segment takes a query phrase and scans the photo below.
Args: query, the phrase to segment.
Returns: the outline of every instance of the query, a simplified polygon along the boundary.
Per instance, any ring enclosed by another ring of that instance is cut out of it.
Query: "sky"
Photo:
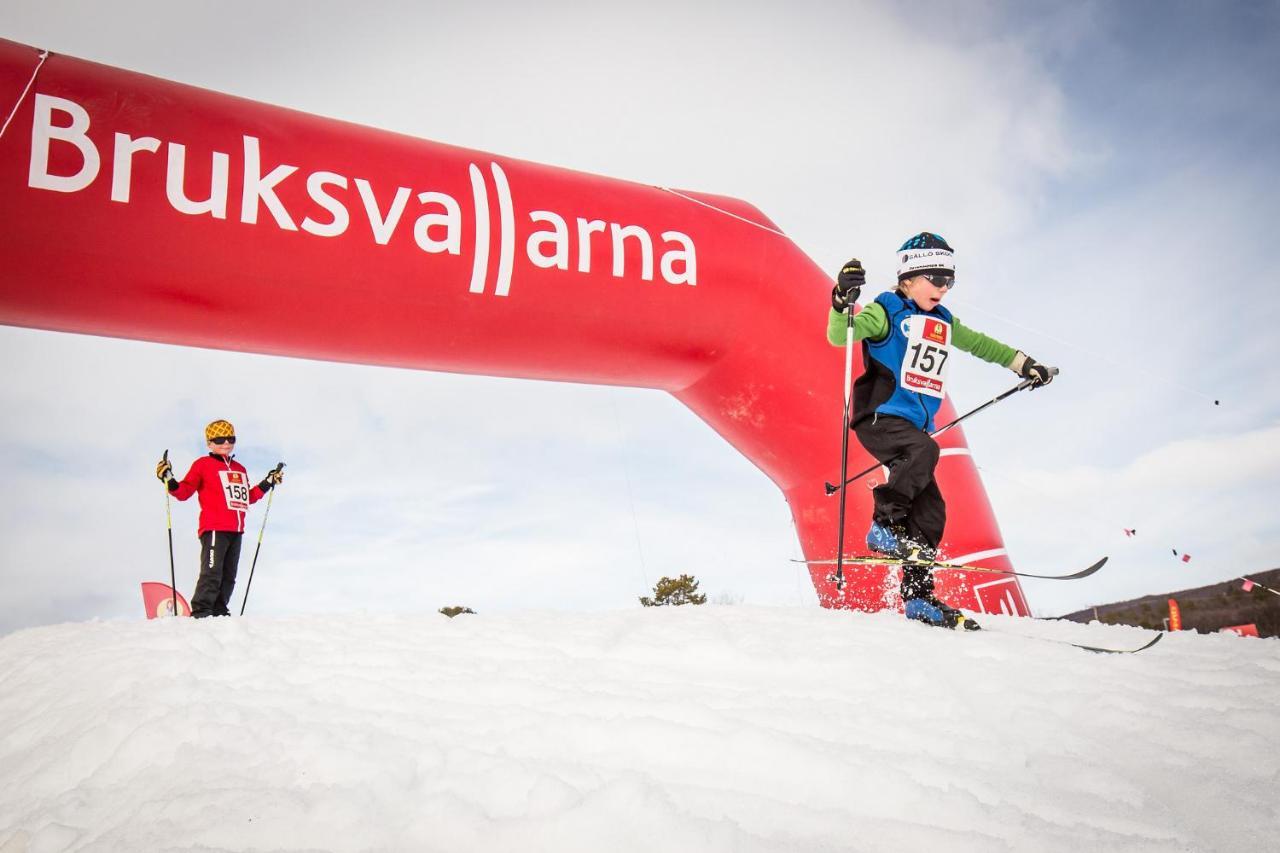
[[[859,256],[870,271],[866,298],[893,285],[893,249],[920,229],[943,233],[956,248],[961,272],[947,303],[964,322],[1062,369],[1052,387],[1013,398],[967,423],[966,434],[1015,565],[1032,572],[1076,569],[1107,553],[1113,562],[1087,582],[1023,584],[1034,613],[1046,616],[1275,567],[1280,524],[1269,500],[1280,473],[1280,345],[1270,329],[1280,306],[1265,259],[1278,218],[1280,3],[976,3],[536,4],[339,3],[198,5],[8,1],[0,11],[0,37],[168,79],[432,140],[644,183],[736,196],[755,204],[826,270]],[[165,498],[151,471],[166,447],[180,472],[203,450],[202,425],[221,416],[237,425],[240,458],[255,476],[282,459],[288,466],[262,538],[249,613],[422,612],[457,603],[485,611],[630,608],[663,575],[694,573],[713,600],[784,606],[816,606],[785,501],[768,479],[673,399],[659,392],[360,367],[0,327],[0,468],[9,484],[0,507],[0,632],[53,622],[141,617],[138,582],[169,577]],[[949,381],[960,412],[987,400],[1017,380],[991,364],[959,360]],[[194,502],[171,506],[179,588],[192,588],[198,556]],[[257,544],[261,504],[251,515],[236,606]]]

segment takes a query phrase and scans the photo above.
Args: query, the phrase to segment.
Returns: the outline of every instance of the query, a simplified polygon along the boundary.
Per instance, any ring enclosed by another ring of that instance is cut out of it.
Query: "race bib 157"
[[[940,319],[918,315],[909,318],[907,326],[907,349],[903,361],[899,380],[902,387],[922,394],[943,398],[951,334],[950,324]]]

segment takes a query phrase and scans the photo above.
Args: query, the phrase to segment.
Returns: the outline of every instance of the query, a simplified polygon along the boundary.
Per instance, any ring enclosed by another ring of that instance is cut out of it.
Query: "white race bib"
[[[906,330],[908,340],[899,379],[902,388],[938,398],[943,398],[952,327],[945,320],[921,315],[913,315],[908,318]]]
[[[219,470],[223,493],[228,509],[240,512],[246,512],[249,507],[249,496],[250,488],[246,474],[238,471],[230,470]]]

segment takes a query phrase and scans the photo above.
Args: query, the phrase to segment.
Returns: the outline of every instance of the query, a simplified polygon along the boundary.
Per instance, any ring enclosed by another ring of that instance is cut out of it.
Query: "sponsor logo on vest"
[[[464,225],[461,203],[450,194],[431,190],[417,192],[418,215],[409,228],[400,227],[415,191],[400,185],[389,200],[367,180],[325,171],[312,171],[305,179],[307,195],[314,206],[299,223],[275,191],[300,168],[280,163],[264,173],[260,139],[242,134],[243,164],[239,221],[256,226],[263,207],[278,228],[324,238],[340,237],[353,226],[347,196],[353,183],[374,244],[384,246],[410,238],[423,253],[461,256]],[[532,209],[525,215],[535,228],[524,243],[524,254],[533,267],[589,274],[606,245],[610,251],[612,277],[639,280],[654,281],[655,271],[668,284],[697,286],[696,248],[692,237],[678,230],[663,230],[658,247],[647,228],[583,217],[568,217],[552,210]],[[69,194],[91,187],[102,169],[102,154],[89,135],[90,113],[73,100],[36,93],[28,177],[29,187]],[[489,252],[491,228],[498,228],[498,252],[493,294],[509,296],[516,267],[516,207],[507,174],[497,162],[488,163],[497,201],[496,223],[490,208],[485,170],[475,163],[467,165],[474,209],[474,243],[470,293],[485,294],[491,268]],[[231,183],[230,154],[213,150],[208,198],[193,201],[186,193],[186,145],[167,142],[165,193],[171,208],[181,214],[226,220]],[[111,201],[128,205],[133,191],[134,156],[159,152],[161,139],[116,132],[111,157]],[[81,159],[78,171],[67,176],[50,173],[49,152],[54,143],[76,147]]]
[[[929,340],[941,344],[947,344],[946,324],[931,319],[926,321],[924,337]]]
[[[942,391],[942,382],[936,379],[909,372],[904,378],[905,384],[912,388],[921,388],[936,391]]]

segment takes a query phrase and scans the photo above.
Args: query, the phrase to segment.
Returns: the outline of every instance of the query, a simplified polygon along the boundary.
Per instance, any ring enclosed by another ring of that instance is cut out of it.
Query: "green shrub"
[[[691,575],[683,574],[675,579],[663,576],[655,585],[653,598],[643,596],[639,599],[644,607],[665,606],[678,606],[687,604],[700,605],[706,603],[706,595],[698,593],[699,582]]]

